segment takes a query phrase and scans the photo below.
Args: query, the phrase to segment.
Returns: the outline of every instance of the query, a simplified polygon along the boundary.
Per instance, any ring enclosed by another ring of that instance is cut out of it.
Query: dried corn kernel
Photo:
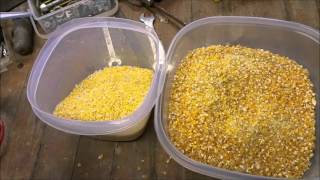
[[[182,61],[175,74],[170,95],[168,117],[169,123],[168,128],[170,138],[178,149],[192,159],[214,166],[256,175],[300,178],[310,166],[310,159],[313,155],[315,136],[315,96],[312,90],[312,84],[308,77],[308,71],[300,65],[286,57],[280,56],[261,49],[253,49],[240,46],[225,46],[218,45],[196,49],[187,55]]]
[[[91,120],[116,120],[127,116],[136,110],[142,103],[150,87],[153,75],[152,70],[135,67],[125,66],[119,66],[117,67],[107,67],[90,75],[72,90],[72,92],[61,102],[57,105],[54,111],[54,115],[62,118],[88,121]]]

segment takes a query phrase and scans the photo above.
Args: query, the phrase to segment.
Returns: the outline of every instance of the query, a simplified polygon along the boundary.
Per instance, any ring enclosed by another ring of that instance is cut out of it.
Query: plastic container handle
[[[12,19],[21,18],[27,17],[31,17],[33,15],[29,12],[0,12],[0,20]]]

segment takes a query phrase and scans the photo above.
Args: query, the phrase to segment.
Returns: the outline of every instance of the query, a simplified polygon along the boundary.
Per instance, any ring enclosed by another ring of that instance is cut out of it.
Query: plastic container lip
[[[142,23],[126,19],[109,17],[97,17],[91,18],[78,18],[63,24],[55,31],[50,35],[48,40],[40,52],[30,74],[27,87],[27,97],[33,109],[40,113],[65,124],[71,124],[74,126],[94,127],[109,126],[116,126],[115,128],[106,130],[106,134],[116,133],[129,128],[138,122],[146,116],[146,112],[150,112],[157,99],[157,90],[160,76],[164,71],[164,54],[163,48],[159,40],[157,35],[152,28],[150,28]],[[37,87],[41,76],[51,54],[60,41],[67,35],[77,30],[87,28],[98,28],[100,27],[117,28],[139,32],[147,35],[155,42],[157,53],[156,65],[153,78],[150,89],[143,102],[138,109],[126,117],[118,120],[104,121],[88,121],[90,122],[67,119],[62,119],[42,110],[36,102],[36,97]],[[46,121],[49,124],[62,131],[69,132],[61,128]],[[99,133],[82,134],[80,135],[104,135]],[[77,134],[75,131],[70,133]]]
[[[158,140],[166,152],[177,162],[188,169],[205,175],[213,177],[212,174],[214,174],[214,177],[225,179],[269,179],[279,180],[284,178],[260,176],[243,173],[212,166],[194,160],[188,157],[179,151],[173,144],[165,132],[164,127],[161,120],[162,118],[162,107],[163,95],[161,94],[156,104],[154,115],[154,125]],[[281,20],[266,18],[255,17],[239,16],[220,16],[218,17],[209,17],[197,20],[189,24],[183,28],[176,34],[171,43],[167,52],[166,58],[167,62],[165,63],[170,64],[170,60],[173,55],[173,50],[176,46],[178,41],[188,32],[196,27],[198,27],[209,23],[218,25],[221,24],[236,24],[259,25],[268,27],[272,27],[285,28],[289,30],[303,35],[311,39],[319,44],[320,32],[308,26],[298,23]],[[320,131],[320,126],[316,119],[316,131]],[[166,72],[160,80],[165,81]],[[159,87],[160,92],[164,87]],[[161,84],[165,84],[162,81]]]

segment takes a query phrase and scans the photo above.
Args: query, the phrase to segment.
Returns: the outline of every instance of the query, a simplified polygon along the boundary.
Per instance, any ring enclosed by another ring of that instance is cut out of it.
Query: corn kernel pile
[[[54,115],[63,118],[69,119],[90,121],[95,120],[99,121],[106,120],[116,120],[127,116],[136,110],[142,103],[147,94],[153,78],[153,71],[148,69],[126,66],[120,66],[116,67],[107,67],[90,75],[73,89],[71,93],[61,102],[56,107],[54,111]]]
[[[240,46],[228,46],[217,45],[204,48],[195,49],[183,59],[175,74],[170,95],[168,118],[168,129],[170,138],[174,144],[182,153],[195,160],[214,166],[256,175],[297,178],[302,176],[309,167],[315,144],[315,108],[316,102],[312,84],[308,77],[308,71],[289,58],[277,55],[261,49],[253,49]]]

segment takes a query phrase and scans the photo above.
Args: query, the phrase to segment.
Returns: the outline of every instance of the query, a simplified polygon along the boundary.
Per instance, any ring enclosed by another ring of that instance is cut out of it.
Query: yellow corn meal
[[[127,116],[136,110],[142,103],[150,88],[153,76],[153,70],[128,66],[119,66],[115,67],[107,67],[90,75],[74,88],[70,94],[61,102],[56,107],[53,114],[61,118],[78,120],[91,121],[116,120]]]
[[[260,49],[253,49],[240,46],[229,46],[215,45],[209,47],[196,49],[189,53],[181,62],[175,73],[169,99],[168,114],[168,129],[170,138],[176,147],[183,153],[193,159],[213,166],[257,175],[278,177],[301,178],[309,167],[315,144],[315,108],[316,102],[312,84],[309,78],[308,71],[291,59]]]

